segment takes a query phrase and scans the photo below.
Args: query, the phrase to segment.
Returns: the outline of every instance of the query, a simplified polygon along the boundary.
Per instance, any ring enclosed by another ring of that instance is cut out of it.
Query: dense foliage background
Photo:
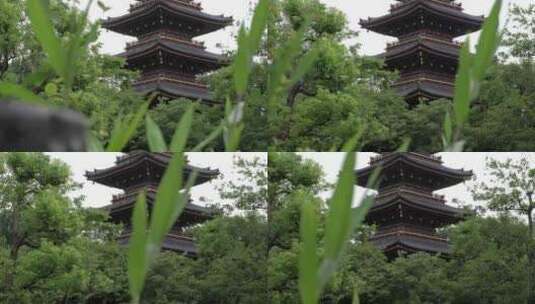
[[[395,151],[407,137],[412,139],[411,151],[436,152],[442,149],[440,136],[446,111],[450,109],[451,102],[444,100],[420,105],[414,109],[409,109],[404,102],[390,87],[397,76],[384,70],[381,62],[374,58],[361,55],[359,50],[367,45],[348,46],[345,39],[359,35],[350,29],[344,13],[313,0],[310,4],[296,0],[277,1],[274,9],[277,19],[272,27],[270,48],[277,49],[300,25],[306,14],[312,17],[312,23],[307,32],[306,40],[302,47],[302,52],[307,53],[312,45],[320,47],[320,54],[312,71],[290,90],[288,99],[282,97],[278,104],[270,107],[270,135],[273,140],[272,144],[280,151],[316,150],[321,151],[339,150],[352,135],[361,132],[364,142],[363,151]],[[534,133],[535,127],[535,83],[533,79],[535,72],[534,52],[535,48],[535,4],[528,7],[513,6],[510,13],[508,27],[503,36],[501,53],[488,73],[482,88],[481,97],[472,108],[470,126],[466,126],[467,151],[531,151],[535,149]]]
[[[115,241],[122,228],[106,222],[108,216],[102,211],[84,208],[80,204],[80,199],[70,199],[67,194],[79,186],[73,183],[69,167],[65,164],[39,153],[0,154],[0,303],[12,304],[33,303],[129,303],[125,248],[119,247]],[[236,159],[239,171],[246,183],[226,183],[220,195],[230,203],[223,210],[222,215],[192,230],[200,253],[196,260],[172,253],[162,253],[152,267],[142,299],[143,303],[267,303],[266,276],[266,255],[267,221],[265,213],[267,194],[266,164],[259,160],[251,161]]]
[[[444,100],[421,105],[410,110],[405,103],[390,87],[397,77],[395,73],[385,71],[382,62],[372,57],[363,56],[360,51],[365,45],[348,45],[347,40],[359,35],[350,28],[343,12],[328,7],[318,1],[281,0],[272,2],[269,29],[260,51],[252,64],[243,117],[245,127],[240,146],[241,151],[265,151],[269,149],[283,151],[312,150],[318,151],[339,150],[346,141],[356,133],[362,133],[364,151],[394,151],[408,138],[412,139],[411,151],[439,152],[442,148],[441,135],[445,112],[450,110],[451,102]],[[66,89],[62,79],[54,75],[41,47],[33,35],[24,10],[24,1],[4,0],[0,5],[0,80],[23,85],[52,104],[69,107],[81,112],[91,118],[93,135],[105,142],[109,139],[112,128],[120,114],[133,113],[145,100],[133,92],[132,85],[137,73],[125,70],[121,59],[101,53],[97,43],[84,50],[77,64],[72,90]],[[535,85],[533,81],[535,74],[535,25],[535,4],[527,7],[512,6],[507,29],[503,33],[502,47],[482,86],[481,97],[472,107],[470,124],[464,128],[468,151],[535,151]],[[319,52],[311,70],[286,92],[281,92],[274,103],[268,103],[266,95],[270,73],[278,53],[303,23],[305,14],[312,19],[300,48],[303,55],[313,48]],[[202,141],[218,126],[225,115],[223,107],[196,104],[196,112],[191,135],[188,142],[188,150]],[[177,122],[192,101],[180,100],[176,102],[163,103],[152,109],[150,114],[161,128],[168,143],[174,133]],[[51,0],[52,21],[59,35],[68,40],[81,13],[72,6],[74,1]],[[232,66],[203,77],[218,101],[237,100],[232,83]],[[140,128],[134,140],[128,145],[127,150],[148,148],[144,128]],[[224,139],[220,138],[204,148],[209,151],[224,151]],[[88,24],[85,33],[89,35],[92,24]],[[231,58],[235,52],[226,51]]]
[[[457,225],[447,228],[445,232],[450,239],[453,253],[448,259],[421,253],[399,258],[392,262],[387,261],[383,253],[368,242],[368,238],[375,227],[363,227],[353,236],[336,275],[330,282],[322,295],[321,303],[353,303],[353,294],[356,288],[360,295],[360,303],[380,304],[386,303],[526,303],[529,287],[528,276],[535,271],[535,236],[526,223],[527,214],[533,219],[535,203],[526,196],[527,182],[535,179],[535,170],[524,160],[519,162],[489,162],[488,174],[496,177],[495,182],[474,186],[474,199],[483,201],[483,208],[474,209],[474,216]],[[271,297],[270,303],[287,304],[300,302],[298,286],[298,256],[301,246],[299,227],[302,205],[313,201],[320,223],[319,235],[320,253],[327,210],[326,201],[317,195],[326,186],[323,172],[318,164],[292,153],[271,153],[269,159],[269,199],[272,206],[269,231],[268,286]],[[510,185],[511,191],[505,191],[504,184]],[[529,209],[528,214],[515,210]]]

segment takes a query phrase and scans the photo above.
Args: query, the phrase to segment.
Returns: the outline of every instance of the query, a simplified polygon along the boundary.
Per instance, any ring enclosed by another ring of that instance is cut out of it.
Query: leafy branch
[[[443,140],[444,151],[459,152],[464,150],[465,141],[462,138],[462,132],[469,119],[471,105],[473,101],[477,99],[480,93],[481,82],[483,81],[488,68],[491,64],[499,44],[500,37],[499,30],[500,15],[502,4],[502,0],[496,0],[489,16],[484,23],[475,56],[470,53],[471,45],[468,37],[461,50],[460,57],[459,71],[456,78],[453,111],[453,117],[448,111],[446,114],[442,139]]]

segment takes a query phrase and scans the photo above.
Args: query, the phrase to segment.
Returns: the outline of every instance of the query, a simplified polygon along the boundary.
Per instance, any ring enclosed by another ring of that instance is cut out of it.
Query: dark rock
[[[18,151],[63,152],[78,152],[86,150],[88,123],[84,116],[74,111],[36,105],[18,102],[0,100],[0,151]]]

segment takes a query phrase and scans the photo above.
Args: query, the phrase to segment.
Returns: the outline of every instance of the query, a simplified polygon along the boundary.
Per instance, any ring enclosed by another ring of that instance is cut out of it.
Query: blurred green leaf
[[[471,65],[470,42],[469,37],[464,44],[461,50],[460,57],[460,65],[458,74],[456,80],[455,87],[454,106],[455,118],[458,126],[463,125],[467,120],[469,113],[471,99],[470,101],[472,83],[471,70]]]
[[[128,272],[130,291],[133,299],[133,303],[139,303],[139,299],[142,292],[146,274],[148,270],[148,261],[146,249],[147,233],[147,221],[146,198],[146,192],[141,192],[138,197],[132,217],[133,227],[132,235],[129,241],[128,256]]]
[[[128,143],[141,123],[142,120],[148,110],[149,104],[145,102],[139,109],[135,115],[128,115],[125,119],[119,118],[116,122],[116,124],[112,132],[112,135],[109,144],[107,148],[107,152],[121,152]]]
[[[326,221],[325,236],[325,254],[320,271],[320,287],[323,288],[336,268],[336,264],[342,252],[351,233],[352,225],[352,207],[354,190],[356,179],[354,172],[356,161],[356,153],[352,152],[348,152],[333,195],[329,202],[329,210]]]
[[[251,59],[251,55],[250,44],[247,35],[247,31],[243,25],[240,29],[238,36],[238,49],[237,54],[234,60],[234,64],[233,68],[235,88],[238,95],[243,96],[247,89],[248,80],[250,72]]]
[[[160,128],[147,113],[146,118],[146,127],[147,139],[149,147],[151,152],[168,152],[168,148]]]
[[[202,152],[207,145],[208,145],[216,139],[223,133],[223,129],[224,129],[223,125],[220,125],[210,133],[208,137],[204,139],[204,140],[191,150],[191,152]]]
[[[26,0],[27,14],[31,22],[31,25],[34,32],[41,45],[48,56],[50,63],[59,75],[65,78],[69,73],[70,68],[67,63],[66,56],[61,40],[56,36],[48,6],[48,1],[42,0]]]
[[[36,103],[45,104],[45,101],[41,97],[37,95],[25,88],[19,85],[4,82],[0,82],[0,96],[17,98],[16,99],[23,102]]]
[[[302,207],[300,229],[302,244],[299,256],[299,287],[303,304],[314,304],[318,302],[319,294],[318,280],[317,276],[318,270],[317,236],[318,222],[313,204],[309,201],[303,198],[304,203]]]
[[[88,152],[103,152],[105,151],[104,147],[102,143],[93,133],[89,132],[87,136],[88,140],[87,147],[88,145]]]
[[[477,53],[475,59],[473,70],[474,70],[474,77],[479,80],[483,79],[489,66],[491,65],[497,48],[499,44],[499,29],[500,15],[502,4],[502,0],[496,0],[490,13],[485,22],[482,30],[477,48]]]
[[[182,187],[183,181],[182,170],[184,166],[184,153],[175,153],[172,158],[158,188],[154,207],[152,211],[152,217],[149,234],[149,240],[150,252],[153,253],[159,251],[160,245],[164,237],[171,227],[173,223],[172,218],[178,203],[180,195],[179,191]]]
[[[181,152],[185,151],[186,146],[187,142],[191,129],[192,122],[193,120],[194,106],[190,105],[182,117],[173,136],[170,147],[170,152]]]
[[[249,50],[253,56],[257,52],[260,46],[262,37],[265,32],[267,24],[268,18],[270,0],[260,0],[256,6],[255,13],[252,20],[251,27],[249,34],[249,41],[250,45]]]
[[[446,112],[446,114],[444,122],[444,135],[443,139],[444,143],[444,146],[446,146],[450,145],[452,140],[453,134],[453,127],[450,113],[448,112]]]

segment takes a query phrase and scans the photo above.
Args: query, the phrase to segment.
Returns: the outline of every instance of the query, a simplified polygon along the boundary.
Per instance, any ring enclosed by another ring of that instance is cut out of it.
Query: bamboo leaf
[[[190,105],[182,117],[178,124],[172,139],[170,147],[170,152],[181,152],[185,151],[186,146],[189,136],[193,119],[194,107],[193,105]]]
[[[260,0],[256,7],[254,16],[253,16],[251,28],[249,32],[249,40],[250,46],[249,48],[251,55],[254,55],[258,50],[260,46],[261,40],[266,28],[268,19],[269,7],[269,0]]]
[[[490,66],[499,43],[499,20],[502,4],[502,0],[496,0],[489,16],[485,21],[478,45],[474,65],[474,75],[479,81],[483,79],[489,66]]]
[[[55,70],[57,74],[64,78],[68,75],[69,66],[67,64],[64,49],[62,46],[61,40],[56,36],[49,10],[47,1],[43,0],[27,0],[27,13],[31,23],[32,28],[41,45],[48,56],[50,63]]]
[[[169,225],[180,196],[179,190],[182,189],[183,176],[182,175],[182,170],[184,166],[184,153],[175,153],[172,158],[158,188],[152,214],[149,236],[149,251],[153,254],[159,250],[164,237],[171,227]]]
[[[238,36],[238,49],[237,54],[234,60],[233,72],[235,88],[238,95],[240,96],[244,95],[247,89],[248,80],[250,72],[251,59],[251,55],[250,44],[245,27],[243,25],[240,29]]]
[[[459,71],[456,79],[454,101],[454,109],[456,122],[458,127],[462,126],[467,121],[469,114],[471,98],[471,89],[472,85],[471,66],[470,41],[468,38],[461,50]]]
[[[19,85],[4,82],[0,82],[0,96],[17,98],[16,99],[23,102],[45,104],[45,102],[40,96],[36,95],[32,92],[25,88]]]
[[[128,143],[131,138],[141,123],[142,120],[148,110],[149,104],[145,102],[139,109],[135,115],[130,115],[125,118],[124,121],[121,118],[116,121],[116,124],[112,132],[112,135],[106,152],[121,152]]]
[[[164,138],[160,128],[152,119],[147,113],[146,118],[146,127],[147,139],[149,147],[151,152],[167,152],[168,150],[167,145]]]
[[[88,152],[103,152],[105,151],[104,147],[102,143],[93,133],[89,132],[87,138],[88,143],[87,144],[88,148]]]
[[[209,134],[204,140],[191,150],[191,152],[200,152],[204,150],[204,148],[212,142],[222,134],[224,129],[223,125],[220,125]]]
[[[299,287],[303,304],[317,304],[319,295],[318,290],[319,290],[317,277],[318,269],[317,240],[318,219],[315,212],[314,207],[310,201],[303,198],[304,203],[302,207],[300,227],[302,246],[299,255]]]
[[[450,145],[452,141],[453,131],[453,127],[450,113],[448,112],[446,112],[446,114],[444,122],[444,143],[445,147],[446,147]]]
[[[326,277],[330,276],[330,272],[334,271],[332,267],[338,259],[351,232],[351,212],[353,200],[354,188],[356,180],[354,172],[356,161],[356,153],[351,152],[347,154],[335,191],[329,202],[329,210],[326,221],[325,244],[325,263],[322,267],[326,273],[322,273],[322,277]]]
[[[138,196],[134,210],[132,219],[133,223],[133,230],[132,235],[129,241],[128,256],[128,272],[130,291],[134,303],[138,303],[142,292],[145,278],[148,268],[148,259],[146,253],[147,227],[146,193],[144,192]]]

